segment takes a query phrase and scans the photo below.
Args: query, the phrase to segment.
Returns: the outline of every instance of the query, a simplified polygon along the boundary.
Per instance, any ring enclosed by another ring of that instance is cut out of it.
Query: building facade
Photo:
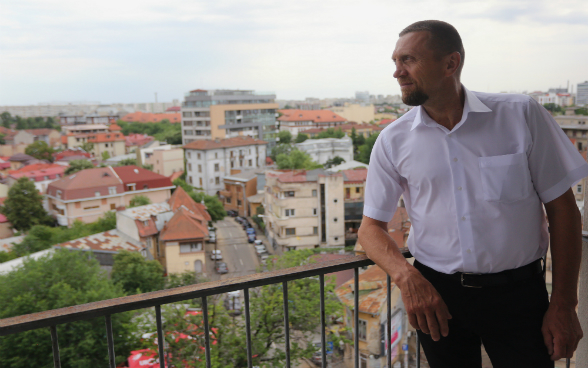
[[[169,177],[174,173],[179,172],[184,170],[184,151],[181,145],[163,145],[147,151],[151,152],[146,152],[144,164],[153,165],[153,172]]]
[[[584,106],[588,105],[588,81],[585,81],[585,82],[577,84],[576,99],[576,105],[583,106]]]
[[[372,104],[357,104],[345,103],[344,106],[334,106],[330,108],[331,111],[346,119],[347,121],[359,123],[369,123],[375,120],[374,105]]]
[[[254,215],[257,213],[251,213],[251,207],[248,202],[248,198],[257,194],[257,177],[256,170],[233,170],[232,174],[223,178],[225,188],[218,193],[223,203],[225,210],[232,210],[237,212],[241,216],[245,217]]]
[[[343,158],[345,162],[349,162],[353,160],[353,142],[349,136],[345,135],[344,137],[339,139],[337,138],[309,139],[301,143],[296,143],[295,145],[299,150],[308,153],[312,159],[312,160],[320,164],[323,164],[337,156]]]
[[[195,187],[201,188],[209,195],[214,195],[218,192],[224,189],[223,177],[231,175],[231,169],[257,169],[265,167],[266,151],[267,142],[251,137],[243,136],[241,137],[211,140],[198,140],[184,145],[186,164],[186,178],[188,183]]]
[[[98,124],[94,126],[88,125],[71,127],[72,129],[65,130],[67,133],[61,136],[61,145],[63,149],[81,147],[86,143],[91,143],[93,148],[89,151],[96,157],[101,157],[104,152],[108,153],[109,157],[124,155],[126,151],[126,141],[120,127],[116,124],[112,124],[108,127]]]
[[[307,171],[302,170],[281,172],[269,171],[266,174],[264,212],[269,239],[273,247],[280,247],[284,250],[321,247],[340,247],[345,245],[343,187],[343,175],[339,173],[330,173],[321,169]]]
[[[186,144],[198,140],[230,138],[243,135],[265,140],[271,144],[275,141],[276,127],[276,112],[279,106],[275,102],[275,94],[267,93],[259,93],[249,90],[205,90],[197,89],[187,93],[181,109],[182,119],[182,143]]]
[[[329,110],[307,110],[285,109],[278,112],[282,115],[277,119],[279,123],[279,130],[287,130],[294,136],[298,135],[302,130],[306,130],[312,128],[326,128],[339,126],[347,122],[346,119]]]

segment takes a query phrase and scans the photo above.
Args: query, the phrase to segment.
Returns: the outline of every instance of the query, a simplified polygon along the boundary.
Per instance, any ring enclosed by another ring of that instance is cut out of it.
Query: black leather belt
[[[477,273],[461,272],[450,274],[445,274],[434,270],[426,266],[421,264],[421,266],[445,278],[453,279],[458,282],[464,287],[478,288],[505,285],[509,283],[524,281],[544,272],[544,269],[542,263],[542,258],[541,258],[533,262],[515,269],[507,270],[496,273],[481,274]]]

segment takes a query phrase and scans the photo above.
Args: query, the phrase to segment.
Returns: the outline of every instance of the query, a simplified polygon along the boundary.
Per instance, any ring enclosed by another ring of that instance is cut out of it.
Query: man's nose
[[[397,79],[398,78],[407,74],[405,69],[403,68],[401,63],[397,61],[395,64],[396,69],[393,75],[393,77]]]

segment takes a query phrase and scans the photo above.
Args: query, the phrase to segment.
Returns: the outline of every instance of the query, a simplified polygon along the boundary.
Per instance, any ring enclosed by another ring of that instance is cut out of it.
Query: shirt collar
[[[456,126],[462,125],[466,118],[469,112],[491,112],[492,110],[479,100],[477,96],[473,92],[469,91],[466,87],[462,85],[465,95],[464,108],[461,121]],[[415,129],[419,124],[423,123],[428,126],[432,126],[432,124],[436,124],[428,115],[422,106],[418,106],[415,117],[412,124],[411,131]]]

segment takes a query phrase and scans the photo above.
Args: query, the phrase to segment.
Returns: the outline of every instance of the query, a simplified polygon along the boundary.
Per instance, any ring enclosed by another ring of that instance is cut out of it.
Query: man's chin
[[[423,93],[416,92],[416,94],[413,90],[413,92],[406,93],[402,93],[401,100],[402,98],[403,103],[409,106],[419,106],[423,104],[428,100],[429,96]]]

